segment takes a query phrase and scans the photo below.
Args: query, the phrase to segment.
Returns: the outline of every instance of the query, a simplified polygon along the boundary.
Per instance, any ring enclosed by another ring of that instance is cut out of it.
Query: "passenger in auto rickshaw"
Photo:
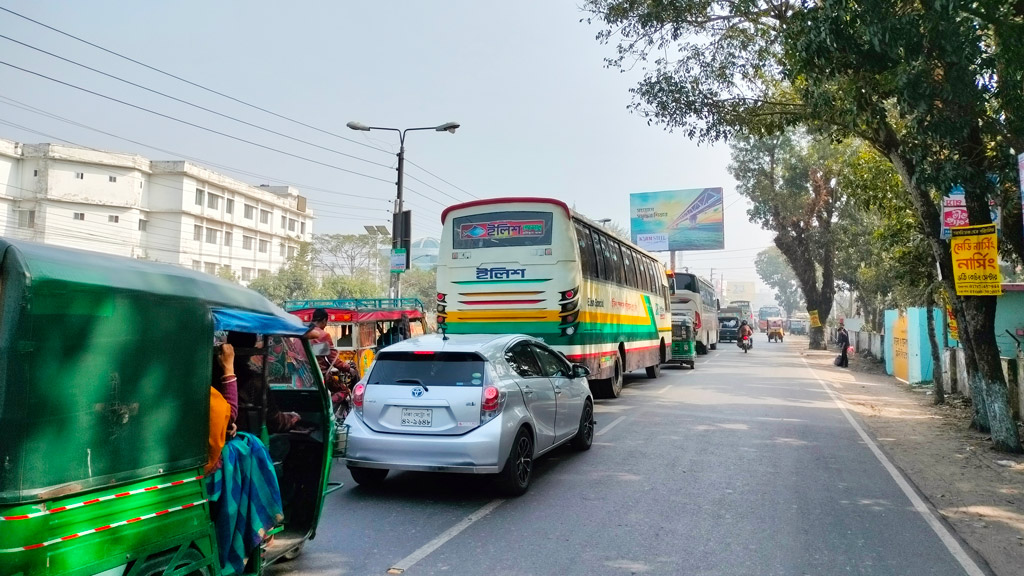
[[[221,568],[223,574],[242,574],[252,551],[261,545],[273,528],[284,520],[281,495],[271,456],[259,438],[237,428],[238,403],[237,382],[234,364],[235,355],[233,345],[226,343],[221,345],[214,360],[211,393],[209,459],[204,469],[206,486],[216,533]]]

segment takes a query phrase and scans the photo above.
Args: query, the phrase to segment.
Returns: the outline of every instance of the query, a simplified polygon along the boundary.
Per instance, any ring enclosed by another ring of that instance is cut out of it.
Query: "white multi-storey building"
[[[303,196],[290,186],[253,186],[186,161],[152,161],[136,155],[112,153],[59,144],[26,144],[0,139],[0,232],[2,236],[177,264],[214,274],[229,268],[244,284],[257,276],[277,271],[291,257],[296,256],[300,243],[311,241],[313,217]]]

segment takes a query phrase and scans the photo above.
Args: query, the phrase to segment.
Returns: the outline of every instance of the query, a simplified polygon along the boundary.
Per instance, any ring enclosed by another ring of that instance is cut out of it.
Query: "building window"
[[[202,240],[203,230],[203,226],[196,224],[194,227],[194,241],[198,241]]]
[[[282,258],[285,257],[286,253],[286,248],[284,244],[282,243],[280,246],[280,255]]]
[[[140,189],[144,188],[143,187],[143,183],[140,179],[139,185],[140,183]]]
[[[294,232],[296,230],[297,222],[295,219],[289,219],[288,222],[288,229],[290,232]]]
[[[219,239],[219,231],[211,228],[206,228],[206,242],[212,244],[217,244]]]
[[[303,235],[305,235],[306,231],[306,224],[305,222],[301,222],[300,225],[300,233]]]
[[[38,177],[38,169],[34,169],[33,172],[33,177]]]
[[[35,220],[35,210],[18,210],[18,228],[34,228]]]
[[[84,173],[82,172],[76,172],[75,174],[75,178],[77,179],[84,180]]]
[[[195,204],[199,206],[203,206],[205,195],[205,190],[197,188],[195,192]]]
[[[138,223],[138,230],[141,231],[147,231],[148,221],[143,219],[140,219]]]
[[[270,224],[271,215],[272,215],[270,211],[260,209],[260,222],[263,224]]]
[[[241,280],[247,282],[252,280],[254,275],[254,268],[249,268],[243,267],[241,270]]]
[[[252,250],[254,246],[255,238],[250,236],[243,236],[243,242],[242,246],[244,250]]]
[[[108,181],[112,183],[116,183],[117,181],[117,177],[115,176],[109,176],[108,179]]]
[[[108,215],[108,222],[111,223],[118,223],[119,221],[119,216],[117,215]]]
[[[219,208],[220,196],[211,193],[207,195],[207,207],[215,210]]]
[[[233,236],[232,232],[228,231],[224,231],[224,245],[227,246],[231,246],[232,242]]]
[[[262,278],[270,275],[270,270],[268,269],[259,269],[257,275],[257,277]]]
[[[287,249],[287,257],[290,258],[294,258],[296,255],[297,250],[295,246],[289,246]]]
[[[252,205],[246,204],[244,206],[244,218],[251,220],[255,219],[255,213],[256,207]]]
[[[226,198],[228,199],[225,199],[225,213],[229,214],[233,214],[234,200],[230,198]]]
[[[210,262],[204,264],[204,270],[207,274],[216,275],[217,273],[218,265],[215,263],[208,263]]]
[[[283,215],[281,217],[281,228],[283,229],[287,227],[287,216]]]
[[[271,243],[267,240],[259,240],[259,250],[257,250],[261,253],[268,253],[269,249],[269,244]]]
[[[77,212],[73,213],[73,219],[75,220],[84,221],[85,217],[85,214],[80,212]]]
[[[202,269],[202,264],[200,261],[196,260],[192,260],[192,269],[196,271],[201,271]]]

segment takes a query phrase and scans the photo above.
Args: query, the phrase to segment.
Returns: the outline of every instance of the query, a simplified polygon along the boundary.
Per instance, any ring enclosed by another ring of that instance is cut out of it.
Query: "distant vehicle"
[[[354,480],[361,485],[379,485],[391,470],[497,474],[503,492],[517,496],[529,489],[534,459],[567,442],[580,451],[590,449],[594,436],[594,405],[585,366],[571,363],[540,340],[523,335],[449,335],[433,334],[396,343],[380,351],[367,376],[353,388],[353,410],[344,421],[348,428],[346,462]]]
[[[770,318],[780,318],[783,316],[782,309],[778,306],[762,306],[758,311],[758,324],[760,332],[767,333],[767,320]]]
[[[807,335],[809,331],[810,321],[808,314],[796,314],[787,321],[789,333],[796,335]]]
[[[720,342],[733,342],[737,341],[739,328],[741,321],[741,317],[737,314],[718,314],[719,328],[719,336]],[[723,313],[727,310],[723,308]]]
[[[733,309],[733,308],[738,309],[738,314],[741,320],[746,320],[753,325],[755,319],[752,306],[750,301],[744,300],[734,300],[729,303],[728,308]]]
[[[783,342],[784,336],[783,319],[778,317],[767,319],[767,335],[769,342]]]
[[[719,337],[718,315],[720,304],[713,286],[707,279],[690,273],[678,272],[669,275],[672,316],[683,315],[690,318],[693,322],[697,353],[702,355],[717,348]]]
[[[663,263],[653,256],[572,210],[558,199],[521,197],[478,200],[447,207],[442,214],[441,257],[437,269],[437,323],[451,334],[491,333],[526,334],[539,338],[574,362],[585,365],[591,372],[590,383],[597,397],[619,397],[626,372],[644,368],[649,378],[658,378],[661,364],[668,358],[672,331],[668,284]]]

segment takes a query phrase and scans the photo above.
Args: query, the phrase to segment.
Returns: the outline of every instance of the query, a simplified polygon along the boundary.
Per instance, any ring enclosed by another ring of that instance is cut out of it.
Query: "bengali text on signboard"
[[[998,260],[998,243],[995,225],[990,224],[981,226],[970,226],[953,229],[950,244],[952,255],[954,280],[957,296],[985,296],[1001,294],[1001,281]]]

